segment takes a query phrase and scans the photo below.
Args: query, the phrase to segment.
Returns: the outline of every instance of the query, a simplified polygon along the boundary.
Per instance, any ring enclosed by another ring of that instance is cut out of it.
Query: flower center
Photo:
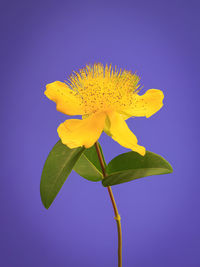
[[[72,74],[67,82],[68,86],[77,93],[77,97],[81,99],[82,106],[86,114],[90,114],[98,111],[115,110],[122,110],[131,105],[133,100],[133,95],[137,93],[139,90],[140,85],[138,83],[140,79],[137,75],[125,70],[117,69],[118,68],[113,69],[111,65],[105,67],[99,63],[92,66],[88,65],[84,68]]]

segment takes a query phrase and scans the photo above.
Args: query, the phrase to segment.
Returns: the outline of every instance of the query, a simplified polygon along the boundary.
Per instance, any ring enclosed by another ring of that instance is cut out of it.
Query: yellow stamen
[[[82,69],[78,72],[74,72],[66,83],[73,91],[77,92],[77,97],[79,97],[81,101],[82,108],[86,114],[90,114],[98,111],[113,110],[120,110],[128,107],[132,104],[133,98],[132,99],[133,94],[137,93],[140,85],[138,83],[140,79],[137,75],[125,70],[117,69],[118,68],[113,69],[111,65],[106,65],[105,68],[102,64],[98,63],[93,65],[86,65],[86,67]]]

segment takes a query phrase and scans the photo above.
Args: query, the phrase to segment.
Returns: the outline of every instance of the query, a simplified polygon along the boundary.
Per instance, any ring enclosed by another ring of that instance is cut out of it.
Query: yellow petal
[[[140,95],[135,94],[133,97],[132,105],[127,109],[123,110],[122,113],[130,114],[126,118],[133,116],[137,117],[140,116],[146,116],[147,118],[151,116],[159,110],[163,106],[163,102],[164,95],[162,91],[157,89],[149,89],[145,94],[140,96]]]
[[[58,134],[61,139],[62,143],[66,145],[70,148],[74,148],[82,146],[84,146],[88,148],[94,145],[94,144],[99,138],[101,134],[104,127],[106,115],[105,113],[97,113],[99,114],[94,114],[83,120],[75,119],[66,120],[64,123],[60,124],[57,130]]]
[[[47,83],[46,90],[44,93],[48,98],[56,103],[56,106],[57,110],[65,114],[70,115],[80,115],[84,114],[84,113],[81,107],[81,99],[79,95],[74,91],[69,88],[66,84],[59,81],[55,81],[55,82],[48,84]]]
[[[143,156],[145,155],[145,148],[141,146],[140,146],[136,143],[138,142],[136,137],[131,131],[128,127],[122,116],[119,113],[115,112],[111,112],[107,113],[109,121],[109,124],[107,121],[106,133],[112,136],[112,138],[116,141],[121,145],[136,152],[137,152]]]

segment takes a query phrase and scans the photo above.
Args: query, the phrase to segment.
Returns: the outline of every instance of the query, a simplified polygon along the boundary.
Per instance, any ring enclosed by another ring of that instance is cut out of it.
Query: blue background
[[[199,191],[200,183],[198,166],[199,162],[199,103],[200,89],[199,60],[200,34],[199,1],[144,1],[22,1],[1,1],[1,109],[1,164],[0,209],[0,265],[4,267],[23,266],[61,267],[102,266],[117,266],[117,232],[112,208],[107,191],[100,183],[92,183],[72,172],[50,209],[46,211],[41,202],[39,189],[42,167],[49,152],[58,139],[56,127],[68,117],[56,111],[54,103],[44,97],[45,84],[58,80],[62,81],[73,71],[93,62],[111,63],[128,70],[137,71],[144,87],[143,92],[151,88],[163,89],[165,95],[164,107],[150,119],[138,118],[128,120],[129,126],[139,139],[139,143],[149,150],[162,155],[171,163],[174,169],[174,174],[146,178],[112,187],[122,219],[123,235],[123,267],[169,267],[200,266],[200,204]],[[107,162],[120,153],[128,151],[103,134],[100,139]]]

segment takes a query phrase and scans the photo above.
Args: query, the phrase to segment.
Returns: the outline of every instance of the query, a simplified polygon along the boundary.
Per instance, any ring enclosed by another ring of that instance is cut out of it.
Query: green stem
[[[122,267],[122,239],[121,222],[121,218],[118,212],[118,211],[115,200],[113,195],[112,190],[110,186],[107,187],[109,194],[113,207],[115,216],[116,224],[117,222],[118,236],[118,267]],[[106,174],[105,167],[101,152],[99,148],[99,146],[97,142],[96,141],[95,146],[99,160],[102,170],[103,176],[104,179],[106,176]]]

